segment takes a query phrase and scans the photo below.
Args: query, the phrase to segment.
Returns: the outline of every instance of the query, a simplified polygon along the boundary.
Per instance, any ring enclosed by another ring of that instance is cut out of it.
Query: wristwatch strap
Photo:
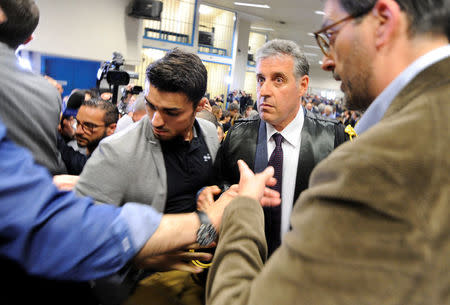
[[[211,222],[208,216],[207,215],[207,214],[202,211],[197,210],[194,212],[196,212],[199,218],[201,224],[211,224]]]

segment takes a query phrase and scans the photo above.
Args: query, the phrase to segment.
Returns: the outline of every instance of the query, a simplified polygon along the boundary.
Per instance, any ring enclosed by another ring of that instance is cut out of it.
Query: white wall
[[[128,64],[136,64],[140,62],[140,53],[142,46],[143,29],[141,20],[126,16],[126,8],[131,0],[36,0],[41,12],[40,22],[34,34],[34,39],[25,49],[46,54],[99,61],[110,60],[114,51],[120,52]]]

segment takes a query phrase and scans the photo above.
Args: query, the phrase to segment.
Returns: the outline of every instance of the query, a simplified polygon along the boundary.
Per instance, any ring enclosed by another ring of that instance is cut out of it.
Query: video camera
[[[117,104],[118,87],[122,85],[128,85],[130,80],[130,76],[128,72],[121,70],[121,66],[123,66],[124,62],[123,56],[117,52],[113,52],[113,58],[111,61],[107,61],[102,64],[97,73],[97,88],[100,92],[100,85],[102,80],[106,78],[110,91],[113,86],[113,98],[112,100],[113,104]]]

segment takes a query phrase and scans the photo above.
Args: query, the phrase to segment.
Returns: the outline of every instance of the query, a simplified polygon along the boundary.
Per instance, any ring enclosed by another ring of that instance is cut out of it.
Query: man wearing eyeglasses
[[[111,103],[111,102],[93,98],[93,99],[83,102],[77,114],[76,118],[77,126],[75,135],[78,146],[84,148],[85,146],[87,155],[91,155],[102,139],[113,134],[116,128],[119,114],[116,106]]]
[[[281,246],[264,265],[267,250],[262,226],[263,214],[258,202],[249,198],[259,199],[266,177],[254,176],[242,163],[239,190],[244,196],[230,203],[224,213],[220,237],[207,285],[207,304],[343,304],[450,304],[450,220],[450,136],[449,129],[450,55],[449,36],[450,4],[448,0],[326,0],[323,28],[315,34],[324,54],[323,69],[330,71],[337,80],[341,80],[348,108],[365,112],[356,127],[357,138],[340,146],[315,168],[311,176],[308,190],[304,191],[295,206],[291,218],[292,230],[286,234]]]
[[[78,176],[72,175],[80,175],[87,161],[102,139],[114,133],[116,128],[119,114],[117,108],[111,102],[96,98],[91,99],[83,102],[76,115],[76,124],[75,137],[77,150],[64,143],[62,139],[58,139],[58,148],[61,153],[62,158],[66,166],[69,175],[60,175],[54,176],[54,183],[58,185],[61,189],[66,189],[71,190],[78,180]]]

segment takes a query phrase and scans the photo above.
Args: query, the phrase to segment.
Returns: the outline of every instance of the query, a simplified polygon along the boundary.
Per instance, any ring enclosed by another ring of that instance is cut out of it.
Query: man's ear
[[[301,77],[302,78],[298,81],[299,83],[299,95],[300,97],[307,93],[309,82],[309,76],[307,75],[305,75]]]
[[[195,110],[195,112],[199,112],[203,110],[206,103],[207,101],[208,103],[208,99],[205,97],[203,97],[200,101]]]
[[[25,40],[26,41],[22,44],[25,45],[32,41],[34,37],[31,35]]]
[[[109,136],[113,134],[114,133],[117,126],[117,123],[113,123],[109,125],[108,126],[106,132],[107,136]]]
[[[379,0],[375,5],[372,11],[372,15],[376,18],[376,24],[377,26],[375,34],[375,44],[376,48],[382,47],[388,43],[392,38],[399,26],[401,14],[400,8],[396,1],[392,0]],[[405,25],[406,28],[409,25]]]

